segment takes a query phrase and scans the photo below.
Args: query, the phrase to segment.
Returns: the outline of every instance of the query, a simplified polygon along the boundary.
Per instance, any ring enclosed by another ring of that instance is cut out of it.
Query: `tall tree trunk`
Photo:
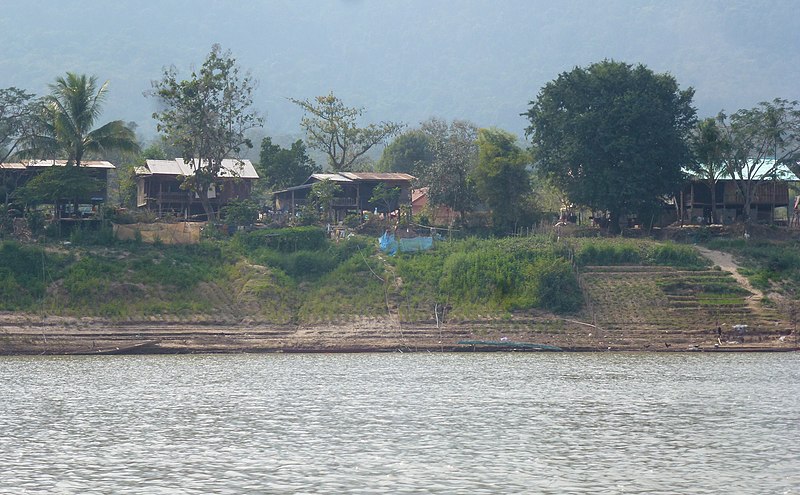
[[[208,186],[204,192],[200,194],[201,205],[202,205],[207,217],[207,222],[212,223],[217,222],[216,213],[214,210],[210,200],[208,197]]]
[[[617,235],[621,233],[621,229],[620,224],[621,215],[619,211],[613,210],[609,210],[609,220],[608,229],[609,233]]]
[[[711,191],[712,213],[711,223],[713,224],[718,223],[717,207],[716,196],[716,180],[709,183]]]
[[[217,219],[209,197],[209,191],[213,183],[205,180],[200,180],[196,175],[192,189],[198,196],[207,218],[208,223],[213,223],[217,221]]]
[[[743,212],[746,226],[752,224],[751,211],[751,204],[752,196],[750,188],[748,188],[748,194],[745,195],[744,202],[744,212]]]

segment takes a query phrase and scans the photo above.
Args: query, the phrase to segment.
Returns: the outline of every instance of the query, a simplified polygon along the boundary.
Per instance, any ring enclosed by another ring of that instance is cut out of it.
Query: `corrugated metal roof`
[[[343,172],[339,173],[317,173],[313,174],[301,185],[291,187],[277,191],[273,191],[273,194],[280,194],[293,191],[310,188],[316,181],[330,180],[334,182],[345,183],[360,181],[410,181],[415,179],[415,177],[404,173],[384,173],[362,172]]]
[[[795,180],[799,177],[784,163],[779,163],[776,168],[774,158],[762,158],[757,164],[757,169],[755,175],[759,180],[768,172],[774,169],[776,178],[786,180]],[[698,174],[684,166],[683,172],[691,178],[701,177],[703,174]],[[730,175],[724,174],[719,177],[722,179],[731,179]],[[750,166],[754,166],[753,160],[748,160]],[[798,162],[798,167],[800,167],[800,162]]]
[[[250,160],[230,159],[223,159],[218,177],[234,177],[246,179],[258,179],[259,177]],[[182,158],[176,158],[176,162],[180,163],[182,168],[187,171],[183,175],[191,175],[195,169],[195,163],[191,160],[187,161]]]
[[[9,169],[18,170],[23,170],[27,167],[22,163],[17,162],[15,163],[0,163],[0,169],[4,169],[9,170]]]
[[[368,172],[341,172],[339,173],[318,173],[312,174],[306,182],[307,183],[314,180],[320,181],[325,180],[330,180],[336,182],[371,181],[411,181],[416,179],[414,176],[403,173],[390,173]]]
[[[258,179],[259,176],[250,160],[225,159],[222,164],[222,169],[220,173],[220,177],[237,177],[245,179]]]
[[[188,175],[191,171],[182,167],[182,162],[180,163],[175,160],[158,160],[149,159],[145,162],[150,175]]]
[[[61,166],[65,166],[67,162],[66,160],[32,160],[24,163],[28,167],[42,167]],[[81,161],[81,167],[104,169],[115,169],[116,167],[108,161]]]
[[[410,174],[402,173],[369,172],[342,172],[341,175],[353,180],[383,180],[387,181],[392,180],[398,180],[402,181],[407,180],[409,181],[417,179]]]
[[[308,182],[312,179],[319,180],[319,181],[326,180],[330,180],[336,182],[351,182],[351,179],[343,176],[343,174],[331,173],[316,173],[312,174],[306,182]]]
[[[272,193],[273,195],[295,191],[305,189],[309,189],[314,185],[312,184],[303,184],[301,185],[295,186],[280,190],[274,191]]]
[[[139,169],[136,170],[137,175],[167,175],[184,176],[193,175],[195,168],[194,164],[191,160],[187,161],[182,158],[177,158],[173,160],[146,160],[146,166],[150,173],[140,173]],[[255,169],[250,160],[224,159],[218,177],[236,177],[246,179],[258,179],[259,177]]]

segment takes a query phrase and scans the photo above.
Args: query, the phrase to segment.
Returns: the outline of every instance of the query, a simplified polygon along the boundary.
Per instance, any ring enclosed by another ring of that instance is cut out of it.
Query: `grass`
[[[65,255],[49,253],[41,248],[24,246],[14,242],[2,242],[0,246],[0,310],[11,311],[27,311],[39,304],[46,295],[49,281],[60,279],[66,266],[70,264],[70,257]]]
[[[305,320],[325,320],[339,314],[351,314],[362,311],[368,314],[387,313],[383,285],[372,275],[364,261],[369,258],[374,270],[383,271],[373,254],[375,250],[371,239],[361,238],[334,243],[319,238],[320,229],[291,229],[288,234],[271,232],[269,237],[237,237],[229,241],[204,241],[199,244],[186,246],[151,245],[134,242],[98,243],[96,236],[74,235],[72,246],[54,245],[46,249],[9,242],[0,243],[0,310],[34,312],[65,316],[96,316],[120,320],[159,317],[199,317],[217,320],[233,320],[248,318],[282,324]],[[295,243],[304,249],[291,250]]]
[[[783,241],[731,239],[716,239],[708,243],[708,248],[724,251],[734,254],[741,267],[740,272],[748,278],[753,286],[764,291],[774,291],[792,296],[800,295],[800,241]]]
[[[660,242],[644,239],[626,239],[622,238],[606,239],[577,238],[570,241],[575,252],[575,259],[579,266],[601,266],[629,264],[651,266],[667,266],[677,268],[694,270],[703,269],[709,266],[709,262],[702,257],[691,246],[669,242]]]
[[[404,283],[398,293],[399,305],[404,316],[410,319],[432,317],[435,306],[450,308],[451,315],[467,318],[477,315],[494,314],[537,308],[567,313],[579,310],[582,299],[572,267],[566,256],[569,251],[543,237],[474,240],[475,238],[439,244],[433,252],[399,256],[394,262],[398,276]]]
[[[385,316],[388,311],[385,300],[385,286],[386,274],[381,265],[373,260],[369,261],[358,257],[351,257],[314,284],[307,287],[298,314],[299,321],[312,323],[321,321],[334,320],[341,316],[359,315],[364,316]]]
[[[432,251],[388,257],[377,252],[375,238],[357,237],[336,243],[320,237],[321,230],[308,228],[240,234],[229,240],[209,240],[193,246],[156,246],[133,242],[98,244],[95,237],[68,247],[51,246],[47,249],[10,242],[0,243],[0,310],[36,312],[59,315],[98,316],[121,320],[143,318],[196,318],[237,321],[245,318],[279,324],[325,322],[353,316],[398,316],[404,321],[433,320],[444,313],[463,319],[489,317],[501,320],[516,312],[542,310],[563,314],[576,314],[585,300],[573,267],[618,267],[622,265],[653,266],[653,275],[634,283],[619,274],[598,269],[588,277],[593,299],[628,314],[641,310],[641,306],[664,307],[669,299],[691,294],[696,304],[712,307],[740,304],[747,293],[725,274],[708,270],[707,262],[689,246],[638,239],[603,239],[581,238],[558,242],[547,236],[494,239],[467,239],[437,243]],[[799,259],[773,246],[744,245],[733,242],[727,247],[750,257],[747,266],[753,277],[767,283],[798,276]],[[662,266],[697,272],[673,277],[659,275]]]

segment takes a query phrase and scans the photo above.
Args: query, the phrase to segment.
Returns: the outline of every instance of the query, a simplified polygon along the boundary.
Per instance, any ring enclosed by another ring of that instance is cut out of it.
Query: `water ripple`
[[[295,493],[615,493],[800,493],[800,354],[765,355],[607,354],[447,354],[36,357],[0,357],[0,493],[106,494]]]

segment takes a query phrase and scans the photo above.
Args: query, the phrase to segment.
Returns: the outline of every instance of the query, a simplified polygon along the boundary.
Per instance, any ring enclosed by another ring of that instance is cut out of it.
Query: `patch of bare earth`
[[[750,306],[754,309],[758,310],[764,297],[763,292],[753,287],[747,278],[738,272],[739,266],[735,261],[731,254],[706,248],[701,246],[696,246],[696,248],[701,254],[715,265],[720,267],[720,269],[731,274],[738,283],[754,295],[747,298]]]

